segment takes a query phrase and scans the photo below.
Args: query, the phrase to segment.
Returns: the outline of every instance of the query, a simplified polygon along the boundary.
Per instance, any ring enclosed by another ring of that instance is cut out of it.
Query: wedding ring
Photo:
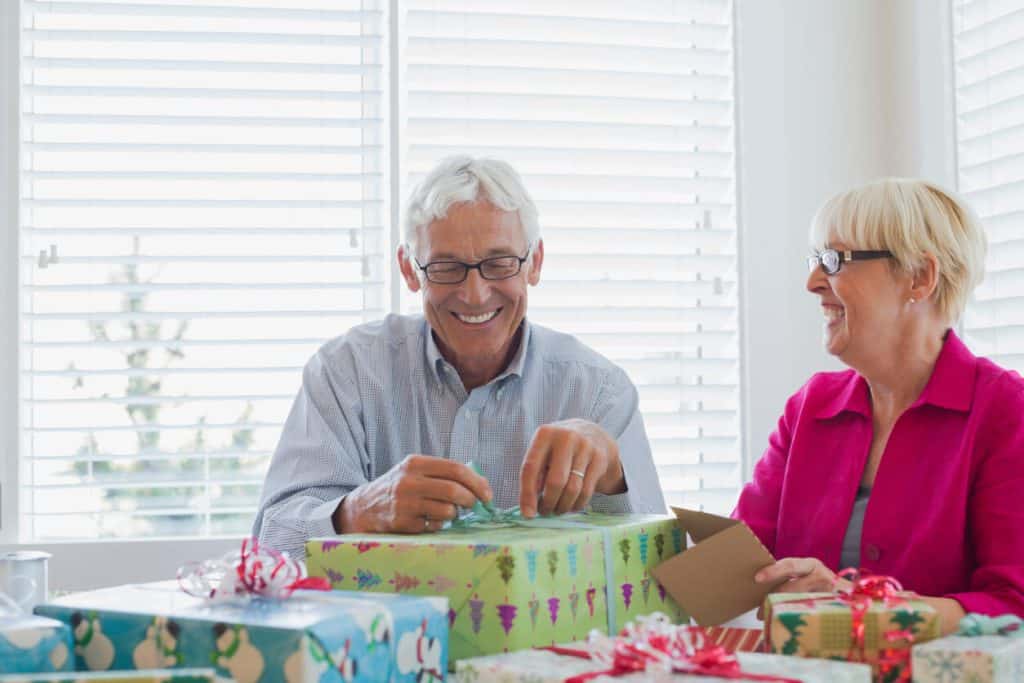
[[[585,478],[585,474],[583,471],[579,470],[571,469],[570,473],[579,477],[582,479]]]

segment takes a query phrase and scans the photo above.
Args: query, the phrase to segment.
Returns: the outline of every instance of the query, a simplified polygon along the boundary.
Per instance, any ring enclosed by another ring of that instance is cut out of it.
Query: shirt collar
[[[972,404],[975,386],[976,370],[976,358],[967,348],[951,328],[947,334],[931,376],[923,391],[911,408],[926,404],[957,411],[967,412]],[[857,412],[867,417],[871,415],[870,399],[866,379],[854,372],[838,392],[817,411],[816,417],[820,419],[832,418],[844,411]]]
[[[521,377],[524,371],[528,346],[531,336],[531,326],[525,317],[521,325],[522,335],[516,352],[509,364],[492,382],[499,381],[511,376]],[[447,364],[438,347],[429,323],[424,320],[426,332],[426,356],[428,364],[434,376],[439,382],[443,381],[441,368]]]

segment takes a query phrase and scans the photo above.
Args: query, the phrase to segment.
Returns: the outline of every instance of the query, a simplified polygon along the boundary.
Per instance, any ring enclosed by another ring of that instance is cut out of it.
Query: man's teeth
[[[474,315],[455,314],[461,321],[472,324],[479,324],[487,322],[496,316],[498,312],[497,310],[488,313],[472,316]]]
[[[823,310],[824,315],[828,322],[834,322],[843,318],[845,315],[844,309],[837,307],[824,307]]]

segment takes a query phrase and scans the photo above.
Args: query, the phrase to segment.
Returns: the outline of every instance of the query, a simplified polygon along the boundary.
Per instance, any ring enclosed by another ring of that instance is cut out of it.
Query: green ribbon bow
[[[518,506],[502,510],[497,508],[492,504],[477,500],[469,512],[453,520],[450,525],[451,528],[467,528],[482,524],[517,524],[525,521]],[[482,476],[482,472],[477,464],[471,461],[467,466],[475,473]]]
[[[1009,637],[1019,637],[1024,636],[1024,620],[1014,615],[1005,615],[997,617],[991,617],[979,614],[971,613],[962,618],[959,624],[959,628],[955,635],[973,637],[980,636],[997,635]]]

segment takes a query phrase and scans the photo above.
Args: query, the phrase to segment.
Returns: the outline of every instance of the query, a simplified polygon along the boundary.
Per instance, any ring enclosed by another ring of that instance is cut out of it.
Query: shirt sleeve
[[[639,408],[638,392],[625,373],[616,367],[608,376],[595,402],[593,420],[617,440],[627,489],[623,494],[611,495],[595,494],[591,501],[592,510],[603,512],[665,513],[666,509],[660,483]]]
[[[736,506],[731,516],[744,522],[755,534],[766,548],[774,555],[776,540],[778,518],[783,481],[791,443],[792,429],[790,422],[790,415],[799,414],[790,408],[800,395],[799,393],[787,402],[786,410],[779,420],[775,431],[771,434],[767,448],[755,466],[751,481],[743,487]]]
[[[369,463],[358,392],[352,379],[331,372],[322,354],[317,353],[304,369],[302,386],[295,400],[270,464],[252,533],[267,547],[288,552],[293,558],[305,557],[305,541],[312,537],[336,535],[332,516],[345,495],[368,481]]]
[[[1014,614],[1024,619],[1024,506],[1020,505],[1024,487],[1024,393],[1017,385],[1014,398],[998,402],[1003,408],[997,423],[992,426],[994,435],[992,447],[978,467],[968,501],[969,528],[975,555],[975,568],[971,574],[967,591],[946,595],[960,603],[966,611],[990,615]]]

